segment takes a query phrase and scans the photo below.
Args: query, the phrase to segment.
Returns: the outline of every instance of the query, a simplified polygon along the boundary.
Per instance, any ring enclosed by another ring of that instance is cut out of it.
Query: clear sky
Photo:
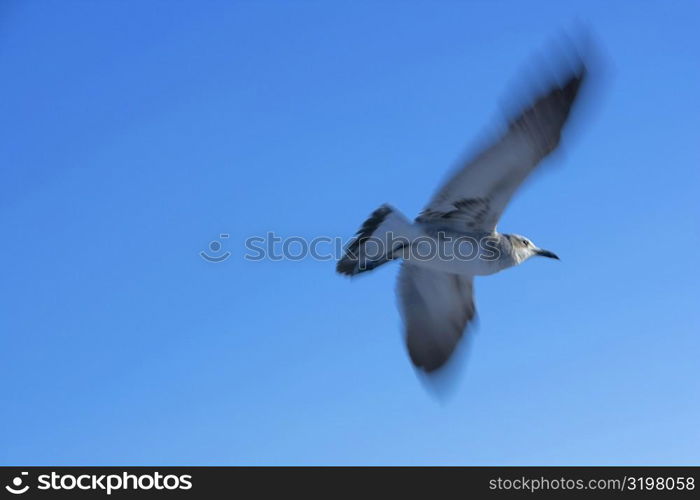
[[[698,308],[700,69],[697,58],[699,2],[599,2],[575,2],[2,2],[0,9],[0,226],[2,233],[0,283],[0,464],[700,464],[700,327]],[[415,216],[458,158],[498,121],[500,103],[530,59],[578,22],[588,23],[606,63],[600,88],[564,151],[518,194],[498,228],[525,235],[561,256],[561,263],[542,258],[476,282],[479,324],[450,398],[437,400],[417,378],[403,347],[394,291],[397,263],[352,281],[334,274],[334,262],[245,261],[244,239],[271,231],[283,237],[350,236],[373,209],[386,201]],[[213,239],[231,256],[217,265],[199,257]]]

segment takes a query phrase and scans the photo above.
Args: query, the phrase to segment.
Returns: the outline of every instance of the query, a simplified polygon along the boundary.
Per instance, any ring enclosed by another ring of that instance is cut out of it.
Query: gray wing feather
[[[516,190],[541,161],[558,146],[563,128],[568,118],[586,73],[585,67],[581,61],[562,86],[554,86],[511,121],[505,134],[497,141],[470,161],[450,179],[438,192],[417,219],[420,222],[437,222],[463,230],[493,231],[507,204]]]
[[[436,271],[404,262],[399,275],[397,292],[405,328],[405,340],[411,360],[415,366],[427,372],[432,372],[443,366],[452,354],[463,335],[467,324],[475,317],[475,308],[473,300],[473,281],[471,277]]]

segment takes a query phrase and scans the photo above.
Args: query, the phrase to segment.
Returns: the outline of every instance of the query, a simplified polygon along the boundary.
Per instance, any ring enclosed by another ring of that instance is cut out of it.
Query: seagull
[[[499,233],[496,227],[501,215],[516,191],[545,158],[557,148],[587,73],[587,66],[577,54],[557,79],[553,78],[542,88],[548,89],[538,95],[510,120],[501,136],[459,168],[437,192],[413,222],[392,206],[384,204],[373,212],[346,247],[343,256],[337,263],[336,271],[342,275],[353,276],[370,271],[392,260],[403,260],[397,282],[397,294],[404,327],[404,339],[412,363],[419,370],[429,374],[437,371],[447,363],[476,314],[473,285],[474,277],[489,275],[520,264],[535,256],[559,260],[553,252],[538,247],[529,239],[521,235]]]

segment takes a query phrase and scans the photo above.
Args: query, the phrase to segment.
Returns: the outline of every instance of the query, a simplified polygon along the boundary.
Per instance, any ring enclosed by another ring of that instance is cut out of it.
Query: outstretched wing
[[[582,61],[578,61],[573,70],[569,71],[562,85],[555,84],[509,123],[508,129],[499,140],[466,164],[440,189],[416,221],[438,223],[459,229],[490,232],[495,230],[496,225],[507,204],[516,190],[541,161],[558,146],[562,132],[585,76],[586,68]]]
[[[397,292],[405,328],[405,340],[411,360],[415,366],[427,372],[432,372],[443,366],[453,353],[468,324],[475,316],[475,308],[473,300],[473,278],[464,276],[436,271],[404,262],[399,273]]]

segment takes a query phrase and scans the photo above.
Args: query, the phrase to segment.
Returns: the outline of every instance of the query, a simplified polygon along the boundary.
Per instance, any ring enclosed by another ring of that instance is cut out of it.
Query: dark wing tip
[[[542,157],[553,151],[559,144],[561,133],[568,120],[587,75],[587,67],[580,59],[575,68],[566,70],[564,78],[549,84],[546,91],[530,101],[532,103],[510,121],[509,130],[519,129],[525,131],[533,144],[539,150]]]
[[[449,354],[437,353],[437,351],[428,355],[424,352],[421,353],[413,351],[409,349],[409,356],[414,366],[428,374],[434,373],[444,366],[450,358],[451,353]]]
[[[450,357],[452,350],[446,352],[439,349],[434,345],[430,346],[422,345],[418,346],[409,341],[407,345],[409,356],[413,365],[417,368],[429,373],[434,372],[445,364]],[[411,333],[408,333],[408,338],[412,337]]]

